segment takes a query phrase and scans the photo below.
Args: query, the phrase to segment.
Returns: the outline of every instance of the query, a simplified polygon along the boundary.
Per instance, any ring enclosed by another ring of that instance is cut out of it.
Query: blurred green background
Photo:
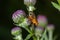
[[[13,27],[14,27],[13,22],[11,17],[12,17],[13,12],[19,9],[21,9],[25,11],[27,15],[27,10],[25,4],[24,6],[23,0],[0,0],[0,40],[13,40],[12,37],[11,33],[10,32]],[[48,19],[49,24],[54,24],[55,26],[54,35],[58,35],[58,36],[57,40],[60,40],[60,12],[52,6],[51,1],[53,1],[57,3],[57,1],[55,0],[37,0],[36,6],[35,4],[36,10],[34,11],[36,15],[36,16],[40,14],[46,15]],[[23,37],[24,39],[27,33],[27,31],[23,29],[24,33],[23,31]],[[30,40],[31,40],[31,39],[30,38]]]

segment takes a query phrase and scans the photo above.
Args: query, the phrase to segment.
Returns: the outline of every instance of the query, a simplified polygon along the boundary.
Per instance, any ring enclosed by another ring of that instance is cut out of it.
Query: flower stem
[[[45,30],[42,36],[41,40],[43,40],[45,37],[45,40],[49,40],[48,39],[46,34],[47,30]]]
[[[53,40],[52,35],[53,37],[53,31],[49,31],[49,40]]]
[[[31,34],[33,33],[27,28],[23,28],[25,29]]]
[[[33,40],[37,40],[35,36],[33,36]]]
[[[40,39],[38,35],[37,38],[37,40],[39,40]]]
[[[28,11],[34,11],[35,9],[35,7],[31,5],[28,7]]]

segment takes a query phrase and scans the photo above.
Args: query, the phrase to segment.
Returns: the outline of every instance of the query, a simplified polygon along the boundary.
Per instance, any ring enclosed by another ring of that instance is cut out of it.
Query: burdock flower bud
[[[47,18],[43,15],[38,15],[37,19],[39,27],[40,26],[45,27],[47,24]]]
[[[26,13],[22,10],[17,10],[17,11],[13,13],[12,18],[15,23],[20,23],[24,20],[25,14]]]
[[[35,5],[36,1],[37,0],[24,0],[24,4],[28,6],[33,5]]]
[[[35,30],[35,35],[37,36],[41,36],[44,30],[44,28],[42,27],[36,27]]]
[[[20,28],[21,27],[15,27],[11,30],[11,34],[14,36],[20,35],[22,31]]]
[[[54,29],[54,25],[53,24],[49,24],[48,26],[47,24],[47,30],[49,31],[53,31]]]

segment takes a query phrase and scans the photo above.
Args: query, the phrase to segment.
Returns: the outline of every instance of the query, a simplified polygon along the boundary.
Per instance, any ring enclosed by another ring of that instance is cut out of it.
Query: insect
[[[38,24],[38,23],[34,14],[32,13],[34,12],[29,12],[29,16],[28,17],[32,23],[33,24],[37,26]]]

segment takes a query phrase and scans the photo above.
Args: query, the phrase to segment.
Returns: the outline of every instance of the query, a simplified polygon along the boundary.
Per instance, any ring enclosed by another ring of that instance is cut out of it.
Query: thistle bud
[[[47,24],[47,29],[49,37],[49,40],[53,40],[53,35],[54,25],[53,24],[49,24],[48,26]]]
[[[17,11],[13,13],[12,18],[15,23],[20,23],[24,20],[25,14],[26,13],[22,10],[17,10]]]
[[[54,25],[53,24],[49,24],[48,26],[47,24],[47,30],[50,31],[52,30],[53,32],[54,28]]]
[[[41,36],[44,30],[44,28],[42,27],[36,27],[35,30],[35,35],[37,36]]]
[[[46,17],[42,15],[38,15],[37,19],[39,27],[40,26],[45,27],[47,24],[47,18]]]
[[[31,23],[29,19],[27,18],[25,18],[23,22],[17,26],[25,27],[29,26]]]
[[[37,0],[24,0],[24,4],[28,6],[33,5],[35,5],[36,1]]]
[[[19,27],[15,27],[11,30],[11,34],[15,36],[20,35],[22,31]]]
[[[25,18],[24,22],[27,26],[31,24],[31,21],[27,18]]]

